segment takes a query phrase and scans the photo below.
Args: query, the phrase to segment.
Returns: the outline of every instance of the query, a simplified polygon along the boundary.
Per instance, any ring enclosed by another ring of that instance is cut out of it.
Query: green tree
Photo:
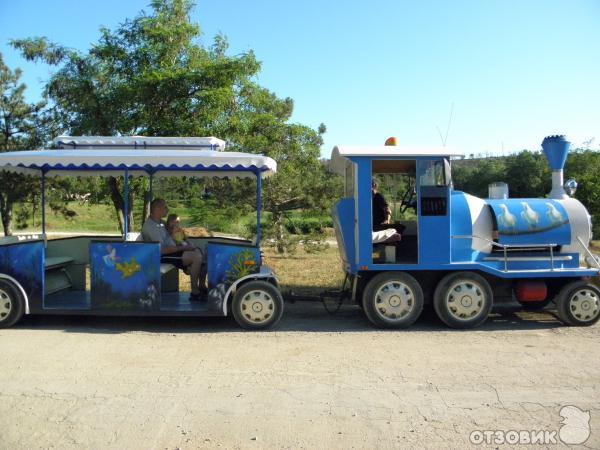
[[[192,3],[186,0],[154,0],[151,4],[152,11],[127,20],[114,30],[102,29],[102,37],[87,53],[81,53],[50,42],[44,38],[29,38],[11,42],[29,60],[36,60],[57,66],[57,70],[47,84],[47,93],[55,104],[64,128],[73,134],[177,136],[199,136],[214,135],[227,139],[234,149],[265,153],[279,161],[279,173],[265,183],[265,207],[274,213],[274,221],[280,221],[281,211],[310,205],[318,199],[315,195],[324,188],[315,184],[323,180],[318,159],[324,125],[317,131],[302,125],[289,122],[293,109],[293,102],[290,98],[280,99],[254,81],[261,67],[252,51],[234,56],[227,55],[228,43],[223,35],[216,36],[211,47],[203,47],[197,41],[200,34],[199,25],[189,22]],[[118,212],[123,212],[123,200],[119,183],[114,178],[109,181],[111,197]],[[136,180],[131,191],[130,204],[147,189],[146,183]]]
[[[48,128],[48,122],[43,112],[45,105],[44,101],[34,104],[30,104],[25,101],[24,94],[27,85],[19,81],[22,74],[20,69],[11,70],[4,62],[0,53],[0,152],[37,148],[44,146]],[[0,173],[0,212],[4,234],[8,236],[13,235],[13,212],[15,203],[30,200],[35,201],[39,192],[39,180],[25,175],[12,173]]]
[[[501,181],[508,182],[507,178],[505,162],[502,158],[489,158],[488,159],[455,161],[453,165],[453,171],[452,175],[455,188],[479,197],[484,198],[488,197],[488,188],[491,183]]]
[[[536,153],[526,150],[514,155],[506,158],[506,173],[509,184],[510,197],[523,198],[545,197],[550,191],[552,182],[550,169],[546,157],[541,153]]]
[[[598,183],[598,173],[600,173],[600,153],[589,150],[582,150],[580,149],[570,153],[566,163],[565,172],[566,178],[574,178],[578,183],[578,188],[575,195],[586,207],[592,216],[593,232],[596,237],[600,235],[600,183]]]

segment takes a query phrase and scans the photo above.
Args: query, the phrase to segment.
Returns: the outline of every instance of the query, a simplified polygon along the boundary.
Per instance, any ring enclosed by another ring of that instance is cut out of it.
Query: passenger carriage
[[[25,314],[126,315],[137,316],[222,316],[233,315],[240,326],[250,329],[266,328],[277,323],[283,314],[283,302],[274,273],[262,263],[260,248],[261,181],[276,171],[276,161],[261,155],[224,151],[225,142],[215,138],[76,137],[62,136],[54,140],[58,150],[20,151],[0,154],[0,170],[39,176],[42,195],[42,231],[37,235],[6,237],[0,240],[0,327],[12,326]],[[248,177],[256,179],[257,233],[254,241],[219,237],[188,239],[195,245],[205,251],[209,292],[205,302],[189,302],[189,293],[179,292],[179,272],[175,265],[160,263],[160,245],[155,242],[140,242],[138,233],[130,233],[127,219],[129,178],[150,177],[150,187],[155,177],[216,177],[225,178]],[[47,239],[45,220],[45,181],[50,176],[95,176],[124,176],[124,233],[120,236],[92,235]]]

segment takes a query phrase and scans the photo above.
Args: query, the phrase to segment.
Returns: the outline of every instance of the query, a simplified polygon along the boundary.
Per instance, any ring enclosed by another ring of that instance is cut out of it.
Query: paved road
[[[591,412],[591,435],[585,445],[590,448],[600,448],[600,326],[576,329],[561,326],[551,313],[525,314],[510,308],[499,311],[478,331],[449,331],[431,315],[425,317],[408,331],[374,331],[355,307],[345,307],[335,316],[329,316],[319,304],[291,304],[280,326],[275,332],[243,333],[229,319],[148,319],[132,318],[30,317],[12,329],[0,330],[1,363],[0,368],[0,448],[252,448],[381,448],[404,447],[457,448],[466,446],[473,430],[546,430],[559,440],[560,408],[569,404]]]

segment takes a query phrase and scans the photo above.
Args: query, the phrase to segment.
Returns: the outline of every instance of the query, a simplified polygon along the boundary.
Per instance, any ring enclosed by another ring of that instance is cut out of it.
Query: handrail
[[[550,252],[551,267],[550,271],[554,271],[554,257],[553,248],[558,245],[554,243],[542,244],[501,244],[490,239],[475,235],[454,235],[450,238],[463,239],[479,239],[487,242],[494,246],[501,248],[503,250],[504,264],[504,272],[508,272],[507,264],[508,262],[507,257],[507,253],[508,249],[513,248],[549,248]]]
[[[589,257],[595,262],[597,270],[598,269],[600,269],[600,263],[597,258],[589,249],[584,243],[578,235],[577,238],[577,239],[580,244]]]

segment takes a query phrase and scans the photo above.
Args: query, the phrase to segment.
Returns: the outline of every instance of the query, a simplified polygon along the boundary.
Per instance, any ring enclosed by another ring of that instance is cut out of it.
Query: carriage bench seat
[[[160,271],[161,275],[163,275],[170,271],[177,268],[173,265],[169,263],[161,263],[160,266]]]
[[[73,283],[71,277],[67,271],[66,267],[74,262],[74,258],[68,257],[57,256],[55,257],[45,257],[45,294],[49,295],[63,290],[67,290],[71,288]]]
[[[75,261],[70,257],[64,257],[58,256],[56,257],[45,257],[45,269],[50,270],[64,267]]]

